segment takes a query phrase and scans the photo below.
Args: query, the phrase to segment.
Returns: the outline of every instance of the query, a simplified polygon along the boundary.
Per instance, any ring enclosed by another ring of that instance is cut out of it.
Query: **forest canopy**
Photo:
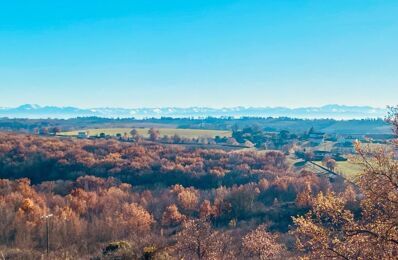
[[[369,144],[355,143],[357,163],[362,166],[363,171],[353,183],[338,175],[333,177],[293,168],[285,154],[278,151],[229,151],[150,143],[128,143],[115,140],[84,140],[10,133],[0,133],[0,252],[8,258],[19,257],[36,258],[43,254],[47,246],[53,259],[62,259],[72,256],[103,259],[176,259],[282,259],[302,257],[312,259],[395,259],[398,250],[397,197],[397,176],[398,168],[395,139],[389,147],[375,149]],[[397,118],[394,112],[389,119],[397,133]]]

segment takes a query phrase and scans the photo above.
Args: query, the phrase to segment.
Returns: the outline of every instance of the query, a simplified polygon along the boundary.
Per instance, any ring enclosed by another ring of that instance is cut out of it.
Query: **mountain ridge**
[[[368,106],[355,106],[331,104],[317,107],[315,106],[291,108],[285,107],[246,107],[242,106],[217,108],[192,106],[184,108],[180,107],[159,107],[127,108],[108,107],[86,108],[81,108],[70,106],[60,107],[62,106],[43,106],[35,104],[24,104],[17,107],[0,107],[0,117],[37,119],[38,118],[55,118],[64,119],[78,117],[88,117],[92,116],[96,117],[115,118],[149,118],[153,117],[157,118],[164,117],[192,117],[196,118],[201,117],[286,117],[316,119],[326,118],[339,119],[356,119],[379,118],[385,117],[387,113],[387,109]]]

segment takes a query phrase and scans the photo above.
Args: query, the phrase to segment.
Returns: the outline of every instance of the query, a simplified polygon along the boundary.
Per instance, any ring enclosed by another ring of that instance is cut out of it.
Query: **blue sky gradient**
[[[332,103],[352,105],[369,105],[379,107],[396,104],[398,93],[398,0],[314,0],[292,1],[242,0],[238,1],[216,0],[201,1],[189,0],[138,1],[64,0],[20,1],[16,0],[0,2],[0,106],[15,106],[25,103],[34,103],[44,105],[91,107],[115,107],[208,106],[213,107],[236,106],[317,106]]]

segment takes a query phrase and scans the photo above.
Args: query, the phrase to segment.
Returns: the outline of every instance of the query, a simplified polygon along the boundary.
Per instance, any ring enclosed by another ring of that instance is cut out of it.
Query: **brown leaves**
[[[264,153],[246,152],[228,152],[220,150],[192,149],[174,146],[164,146],[156,144],[148,146],[144,144],[121,142],[113,140],[86,140],[64,139],[0,133],[0,162],[3,166],[0,176],[19,178],[23,176],[30,178],[34,183],[49,179],[69,179],[74,178],[79,174],[107,176],[116,176],[120,174],[130,178],[141,175],[164,173],[177,173],[183,175],[182,178],[192,178],[191,183],[195,183],[196,177],[210,175],[212,179],[222,179],[239,170],[244,175],[259,174],[274,175],[278,173],[285,174],[288,169],[285,161],[285,157],[282,153],[274,152]],[[150,130],[156,135],[156,129]]]
[[[152,216],[147,210],[135,203],[129,204],[124,204],[121,212],[119,216],[119,220],[116,224],[124,226],[131,231],[130,233],[148,232],[150,230],[151,226],[154,222],[154,220]]]
[[[316,199],[312,210],[306,216],[293,218],[297,228],[294,232],[297,238],[297,247],[307,253],[312,258],[365,259],[396,259],[398,250],[398,179],[397,142],[392,142],[390,148],[368,144],[364,146],[358,141],[354,143],[358,156],[357,161],[362,165],[364,170],[357,180],[358,189],[360,194],[356,196],[353,186],[349,186],[341,198],[332,193],[325,195],[320,194]],[[386,120],[392,124],[394,133],[398,136],[398,108],[391,108],[391,112]],[[361,214],[355,218],[353,214],[346,209],[346,201],[355,202],[358,196],[360,203]]]
[[[222,245],[225,240],[220,232],[214,230],[208,222],[199,220],[184,222],[183,229],[177,234],[176,238],[177,242],[175,246],[175,250],[179,253],[177,254],[187,259],[223,259],[222,253],[223,245]]]
[[[243,237],[242,244],[246,255],[250,257],[254,257],[254,259],[266,260],[267,259],[274,259],[278,258],[279,259],[283,250],[282,246],[276,242],[276,236],[266,231],[266,225],[261,225],[255,229],[256,230],[251,231]]]
[[[398,220],[397,187],[393,176],[397,173],[394,166],[396,162],[390,157],[386,157],[385,153],[376,153],[371,160],[362,162],[366,167],[358,182],[361,198],[361,216],[355,220],[353,213],[346,209],[346,198],[352,202],[356,200],[355,192],[351,186],[339,197],[332,193],[318,195],[313,204],[313,208],[306,216],[293,218],[297,228],[294,232],[297,238],[297,247],[307,253],[311,258],[366,259],[389,259],[393,257],[398,249]],[[370,153],[365,151],[357,144],[359,150],[363,156],[362,160],[367,160]]]
[[[163,214],[161,222],[162,222],[162,225],[177,225],[179,224],[187,218],[179,212],[177,207],[174,203],[166,208]]]

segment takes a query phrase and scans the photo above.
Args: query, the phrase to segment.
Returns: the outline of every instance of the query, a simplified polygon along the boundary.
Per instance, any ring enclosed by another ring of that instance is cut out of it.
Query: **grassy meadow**
[[[341,174],[342,175],[346,178],[351,179],[353,179],[360,174],[362,170],[361,165],[358,164],[350,160],[345,161],[337,162],[335,170],[336,172]]]
[[[159,128],[160,136],[168,136],[172,137],[176,134],[181,137],[188,138],[213,138],[217,136],[224,137],[230,137],[232,133],[230,131],[216,130],[189,129],[167,128]],[[87,132],[89,136],[97,136],[101,134],[101,133],[105,133],[106,135],[115,136],[118,134],[124,135],[125,133],[130,137],[130,131],[134,128],[100,128],[96,129],[86,129],[73,131],[63,132],[59,133],[59,135],[66,136],[77,136],[79,132],[83,131]],[[148,132],[149,128],[135,128],[139,134],[145,137],[149,137]]]

